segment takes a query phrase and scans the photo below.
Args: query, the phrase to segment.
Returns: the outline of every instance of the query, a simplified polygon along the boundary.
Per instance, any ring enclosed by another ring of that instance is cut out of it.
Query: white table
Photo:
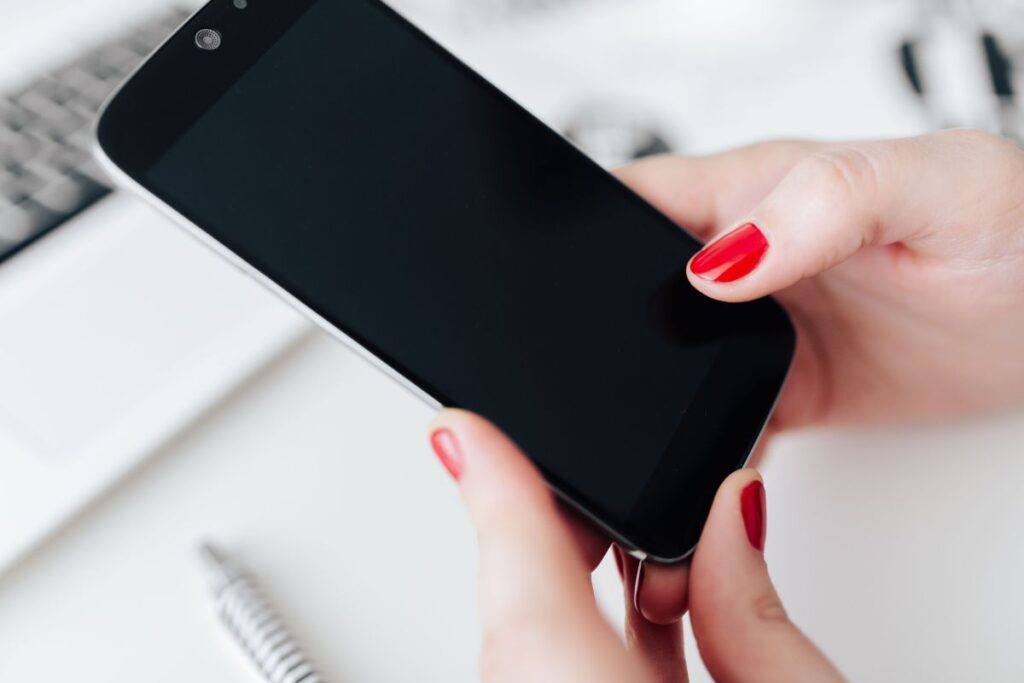
[[[452,486],[427,449],[425,431],[430,413],[404,390],[320,334],[276,363],[0,579],[0,681],[258,680],[216,626],[191,550],[200,538],[218,539],[250,565],[330,680],[356,681],[458,681],[475,679],[475,547]],[[1010,414],[953,424],[795,437],[779,442],[764,464],[769,500],[768,561],[791,614],[853,679],[879,681],[1022,680],[1024,669],[1016,650],[1024,625],[1024,546],[1021,542],[1024,414]],[[547,26],[497,30],[485,40],[460,42],[457,49],[538,112],[556,119],[576,94],[644,97],[660,110],[679,111],[679,132],[692,149],[707,149],[772,134],[871,135],[911,132],[919,124],[910,102],[902,100],[884,48],[896,33],[902,10],[888,2],[859,9],[810,9],[797,0],[778,4],[779,16],[727,16],[736,7],[757,14],[755,3],[735,1],[698,16],[695,3],[641,0],[618,8],[605,1],[584,14],[578,6]],[[598,594],[612,616],[620,612],[614,570],[605,563],[596,575]],[[678,77],[622,78],[664,60],[680,60]],[[645,49],[617,48],[636,35],[651,36]]]

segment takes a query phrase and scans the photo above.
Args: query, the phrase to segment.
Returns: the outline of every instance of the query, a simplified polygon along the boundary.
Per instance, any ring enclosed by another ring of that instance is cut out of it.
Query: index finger
[[[576,544],[571,530],[538,470],[509,438],[487,421],[463,410],[445,410],[436,418],[431,439],[436,452],[456,480],[472,522],[478,533],[480,610],[483,629],[485,677],[501,680],[537,680],[550,671],[571,671],[588,681],[624,680],[624,649],[597,609],[584,553]]]

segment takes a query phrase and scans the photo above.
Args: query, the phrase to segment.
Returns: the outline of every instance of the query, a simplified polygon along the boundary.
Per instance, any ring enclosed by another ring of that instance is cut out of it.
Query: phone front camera
[[[204,50],[211,51],[218,49],[222,42],[221,34],[215,30],[206,28],[207,29],[200,29],[195,35],[195,43],[197,47]]]

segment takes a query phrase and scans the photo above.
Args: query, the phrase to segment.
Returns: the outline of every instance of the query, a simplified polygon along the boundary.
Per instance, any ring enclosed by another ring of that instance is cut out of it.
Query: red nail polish
[[[729,283],[740,279],[752,272],[762,261],[768,248],[768,243],[764,235],[758,227],[751,222],[734,230],[707,246],[693,258],[690,268],[693,273],[703,279],[719,283]]]
[[[463,457],[457,441],[451,431],[447,429],[438,429],[432,433],[430,439],[433,450],[439,459],[453,478],[458,481],[461,475],[463,466]]]
[[[756,480],[747,485],[741,492],[741,511],[748,539],[752,546],[759,551],[763,551],[766,537],[766,498],[765,491],[762,481]]]

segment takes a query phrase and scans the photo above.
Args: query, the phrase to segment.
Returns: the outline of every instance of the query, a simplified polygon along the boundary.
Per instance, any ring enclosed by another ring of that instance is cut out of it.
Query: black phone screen
[[[661,554],[688,550],[719,479],[743,461],[770,408],[789,361],[791,334],[783,314],[769,300],[735,307],[711,302],[691,289],[683,272],[698,243],[376,0],[318,0],[260,52],[144,165],[143,184],[223,244],[444,404],[469,408],[493,420],[529,453],[556,488],[632,544],[646,543]],[[712,385],[734,394],[717,403],[742,406],[729,413],[697,400]],[[189,64],[231,59],[216,52],[200,54],[191,46]],[[673,499],[691,497],[694,519],[667,519],[685,506]],[[744,435],[731,441],[714,436],[732,430]],[[226,31],[221,51],[230,52],[234,38]]]

